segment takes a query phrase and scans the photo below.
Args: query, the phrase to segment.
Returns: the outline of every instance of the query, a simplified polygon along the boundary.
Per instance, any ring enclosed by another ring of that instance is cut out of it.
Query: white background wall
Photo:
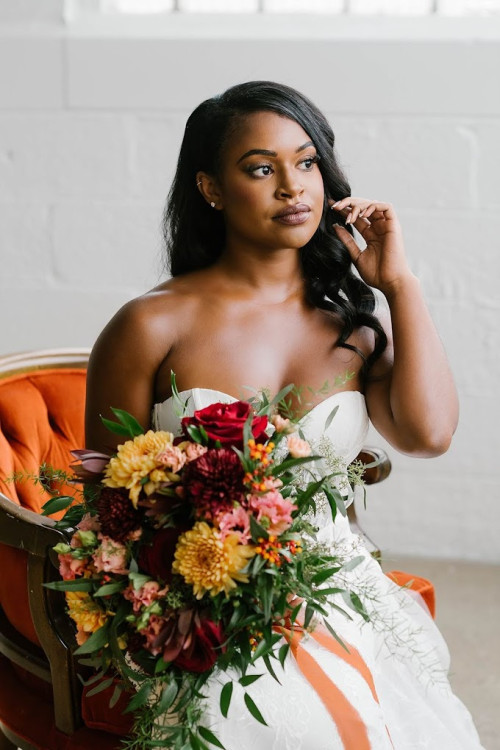
[[[187,116],[198,102],[237,82],[257,78],[275,79],[303,90],[328,114],[337,135],[338,150],[354,193],[392,201],[400,213],[413,269],[418,275],[454,368],[460,392],[462,416],[453,446],[445,456],[431,460],[410,459],[391,451],[393,474],[381,487],[369,489],[368,510],[361,513],[363,526],[385,552],[500,561],[498,399],[500,376],[499,310],[500,102],[497,86],[500,57],[499,19],[418,19],[394,21],[375,19],[263,19],[223,20],[198,20],[120,24],[109,19],[99,26],[81,19],[68,27],[63,21],[62,0],[0,0],[0,353],[47,347],[89,346],[120,304],[157,283],[161,277],[160,219]],[[375,434],[371,442],[384,444]]]

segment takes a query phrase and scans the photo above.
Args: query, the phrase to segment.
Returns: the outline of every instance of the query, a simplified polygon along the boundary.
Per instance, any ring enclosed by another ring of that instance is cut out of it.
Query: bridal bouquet
[[[291,389],[291,385],[272,400],[263,395],[257,400],[217,403],[182,418],[182,437],[163,431],[143,431],[133,416],[114,408],[117,421],[104,420],[110,430],[127,438],[112,457],[91,451],[74,450],[76,477],[85,483],[83,503],[75,505],[74,498],[55,497],[43,506],[46,514],[68,507],[58,526],[68,529],[68,543],[56,545],[62,580],[48,585],[65,592],[69,613],[76,626],[77,654],[98,671],[91,679],[95,692],[110,686],[121,676],[111,702],[117,702],[121,688],[133,692],[127,709],[138,716],[127,748],[161,747],[204,750],[210,745],[223,747],[216,735],[203,722],[203,685],[215,674],[221,680],[220,711],[227,716],[235,680],[244,688],[261,677],[263,668],[279,681],[274,667],[288,658],[292,631],[306,632],[320,619],[337,639],[326,617],[329,596],[341,593],[347,605],[367,618],[358,596],[335,583],[336,574],[347,567],[334,554],[316,544],[310,518],[319,492],[325,495],[334,514],[345,511],[343,499],[335,485],[336,471],[324,476],[306,470],[318,460],[292,420],[277,415],[277,405]],[[244,692],[245,705],[258,722],[266,722],[249,693]],[[173,380],[174,399],[180,409],[185,409]]]

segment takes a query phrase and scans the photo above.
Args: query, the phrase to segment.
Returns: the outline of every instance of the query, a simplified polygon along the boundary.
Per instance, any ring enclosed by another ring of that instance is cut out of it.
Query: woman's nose
[[[296,175],[291,175],[286,173],[282,175],[276,190],[276,197],[281,199],[290,197],[294,197],[301,194],[304,188],[300,181],[296,177]]]

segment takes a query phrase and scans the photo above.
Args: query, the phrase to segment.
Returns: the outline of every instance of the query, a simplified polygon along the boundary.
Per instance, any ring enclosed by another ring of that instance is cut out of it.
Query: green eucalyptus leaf
[[[271,473],[276,476],[280,475],[291,468],[297,466],[319,460],[323,457],[316,455],[311,455],[305,457],[285,459],[284,461],[275,465],[272,470]],[[319,484],[323,483],[324,479],[323,478]]]
[[[96,582],[96,579],[80,578],[70,580],[63,580],[46,583],[43,584],[44,587],[52,590],[61,591],[92,591]]]
[[[106,624],[91,634],[87,641],[74,652],[76,655],[92,653],[99,650],[108,644],[109,636],[109,620]]]
[[[267,654],[263,656],[263,660],[265,664],[268,671],[275,680],[281,685],[281,683],[276,674],[270,660],[269,654]]]
[[[202,444],[203,440],[202,435],[199,428],[192,424],[188,424],[186,427],[189,436],[194,442]]]
[[[71,504],[75,502],[75,497],[71,496],[58,496],[53,498],[48,501],[42,506],[42,510],[41,515],[48,516],[61,510],[68,508]]]
[[[357,567],[357,566],[365,560],[364,556],[360,555],[353,558],[342,565],[341,570],[346,571],[350,571]]]
[[[111,410],[121,424],[128,429],[128,432],[131,438],[133,438],[139,435],[144,434],[144,430],[142,426],[133,415],[124,410],[112,407],[111,406]]]
[[[278,405],[295,387],[293,383],[290,383],[282,388],[274,397],[270,402],[270,405]]]
[[[112,695],[109,704],[109,708],[112,709],[117,703],[123,691],[123,689],[121,685],[120,684],[116,684]]]
[[[221,691],[220,698],[220,709],[223,716],[227,719],[227,716],[231,700],[234,686],[232,681],[226,683],[223,687]]]
[[[351,653],[350,652],[347,646],[329,623],[327,618],[324,618],[323,622],[326,627],[331,634],[334,638],[344,649],[347,653]]]
[[[280,648],[278,654],[278,658],[283,669],[287,658],[288,654],[290,650],[290,644],[288,643],[284,643]]]
[[[122,591],[127,585],[126,581],[121,581],[116,581],[109,583],[105,584],[97,589],[98,590],[94,592],[94,596],[101,596],[99,597],[107,596]]]
[[[115,678],[112,677],[107,679],[100,682],[86,694],[86,698],[91,697],[105,690],[111,686]]]
[[[323,569],[316,573],[312,576],[311,580],[313,584],[320,584],[324,582],[337,572],[338,572],[338,567],[333,567],[331,568]]]
[[[153,686],[151,681],[147,680],[149,681],[145,681],[136,694],[132,697],[123,713],[131,713],[146,705],[148,701]]]
[[[220,742],[216,736],[212,731],[202,725],[198,726],[198,731],[202,738],[206,741],[215,746],[225,750],[224,745]]]
[[[325,432],[327,431],[329,427],[339,408],[339,405],[336,405],[332,411],[330,413],[327,418],[325,422],[324,430]]]
[[[245,687],[253,683],[263,676],[263,674],[257,674],[255,675],[248,675],[244,676],[239,679],[239,684]]]
[[[159,701],[156,712],[155,712],[158,716],[166,712],[172,705],[177,695],[178,691],[178,686],[176,682],[172,681],[163,689],[160,701]]]
[[[123,425],[106,418],[101,415],[100,417],[101,421],[106,428],[111,432],[118,435],[123,436],[130,437],[130,433],[128,428]]]
[[[252,716],[258,721],[264,725],[268,726],[261,713],[257,706],[249,694],[245,692],[244,695],[244,702]]]
[[[144,584],[151,580],[151,576],[143,574],[137,572],[129,571],[128,578],[132,583],[134,591],[138,591]]]

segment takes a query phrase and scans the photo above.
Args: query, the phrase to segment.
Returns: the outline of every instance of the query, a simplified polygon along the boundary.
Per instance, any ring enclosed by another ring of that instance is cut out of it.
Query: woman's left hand
[[[366,242],[366,248],[362,250],[351,235],[342,225],[334,224],[334,228],[339,238],[349,251],[352,261],[365,283],[380,290],[386,294],[398,286],[400,282],[411,274],[405,255],[402,231],[395,210],[391,204],[362,198],[347,197],[339,201],[329,200],[331,208],[344,216],[346,221],[354,226]]]

